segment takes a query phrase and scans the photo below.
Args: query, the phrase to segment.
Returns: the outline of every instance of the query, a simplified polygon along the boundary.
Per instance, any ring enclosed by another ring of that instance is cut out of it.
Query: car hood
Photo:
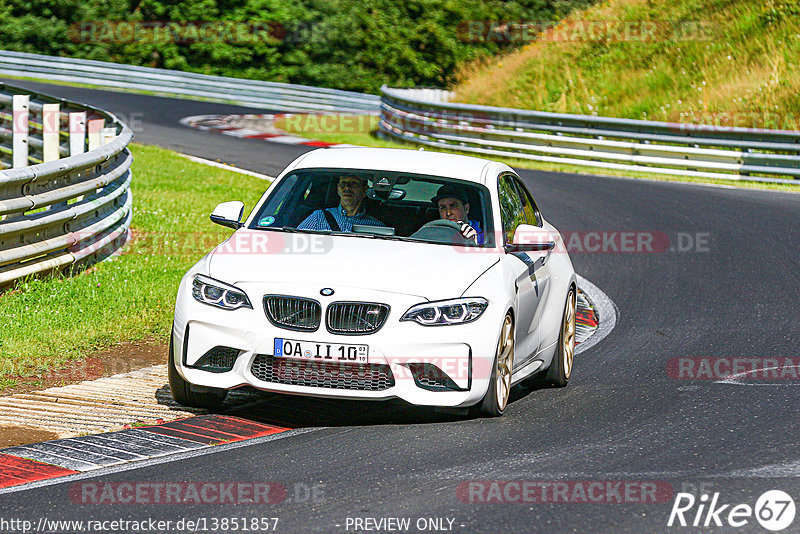
[[[371,290],[413,295],[430,300],[436,300],[459,297],[484,272],[500,260],[497,250],[399,241],[370,237],[260,231],[240,229],[208,255],[207,266],[209,276],[231,283],[272,282],[278,284],[318,284],[320,288],[355,287]]]

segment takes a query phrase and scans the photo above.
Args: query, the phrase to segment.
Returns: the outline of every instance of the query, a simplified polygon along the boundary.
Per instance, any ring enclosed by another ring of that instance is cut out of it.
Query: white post
[[[86,152],[86,112],[73,112],[69,114],[69,136],[70,156],[74,156]],[[76,197],[75,201],[79,203],[84,197],[84,195]],[[67,205],[67,202],[59,205]]]
[[[104,145],[110,143],[116,136],[116,127],[104,127],[101,131],[101,144]]]
[[[43,104],[42,117],[43,139],[43,161],[48,162],[58,160],[60,156],[59,151],[59,133],[60,121],[59,104]]]
[[[28,166],[29,161],[29,147],[28,143],[29,129],[29,95],[13,95],[12,111],[12,166],[15,168]]]
[[[88,147],[89,151],[93,150],[101,146],[101,132],[104,127],[104,119],[93,119],[88,121]]]
[[[70,156],[81,154],[85,152],[86,142],[86,112],[74,112],[69,114]]]
[[[101,145],[105,145],[111,142],[116,136],[116,127],[103,127],[100,131],[100,141]],[[102,188],[98,189],[102,191]]]

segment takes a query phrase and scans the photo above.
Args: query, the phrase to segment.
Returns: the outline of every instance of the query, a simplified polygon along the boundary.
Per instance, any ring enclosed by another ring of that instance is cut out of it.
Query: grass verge
[[[73,277],[53,276],[22,281],[16,289],[0,294],[0,392],[14,386],[22,378],[56,372],[71,360],[76,360],[117,343],[146,339],[166,340],[170,328],[178,282],[187,269],[231,232],[208,221],[208,216],[218,202],[236,199],[244,201],[250,209],[268,186],[263,180],[189,161],[168,150],[150,146],[132,145],[131,150],[135,156],[133,185],[134,211],[131,241],[120,254]]]
[[[800,4],[795,0],[647,0],[608,0],[569,15],[556,29],[542,33],[524,48],[481,64],[470,65],[459,75],[463,82],[455,88],[457,101],[544,111],[714,125],[793,130],[800,130],[800,46]]]

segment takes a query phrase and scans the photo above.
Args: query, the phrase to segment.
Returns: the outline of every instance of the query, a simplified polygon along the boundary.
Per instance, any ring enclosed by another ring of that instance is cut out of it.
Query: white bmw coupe
[[[566,386],[572,372],[575,336],[576,276],[559,232],[543,218],[529,191],[510,166],[474,157],[411,150],[364,148],[330,148],[311,151],[294,160],[274,181],[244,222],[242,202],[224,202],[215,209],[210,220],[235,229],[234,234],[191,267],[179,285],[169,355],[169,380],[174,400],[186,406],[214,408],[224,400],[227,391],[248,385],[264,391],[329,398],[377,400],[398,398],[416,405],[469,409],[475,413],[498,417],[504,412],[514,383]]]

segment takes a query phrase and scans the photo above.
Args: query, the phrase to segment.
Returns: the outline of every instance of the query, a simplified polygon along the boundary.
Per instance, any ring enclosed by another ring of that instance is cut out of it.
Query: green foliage
[[[388,0],[105,0],[90,2],[75,0],[0,0],[0,47],[11,50],[85,58],[222,75],[376,92],[382,84],[429,86],[451,85],[459,65],[520,44],[468,38],[464,30],[471,23],[557,20],[573,9],[587,5],[593,0],[408,0],[400,3]],[[156,21],[163,23],[184,23],[160,31],[148,30],[146,24]],[[209,23],[231,23],[213,26],[211,39],[203,38]],[[136,34],[127,23],[138,23]]]
[[[760,20],[765,24],[772,24],[777,23],[787,18],[796,17],[800,16],[800,1],[796,0],[777,1],[773,0],[769,0],[763,4],[763,9],[760,15]]]
[[[632,24],[635,29],[643,21],[652,21],[654,30],[645,38],[615,39],[613,33],[599,32],[596,37],[560,43],[544,39],[464,73],[462,86],[456,88],[457,100],[464,102],[557,112],[656,120],[730,127],[797,129],[800,106],[800,71],[797,67],[800,54],[800,0],[649,0],[645,2],[622,0],[597,5],[571,15],[564,20],[565,28],[580,21],[596,21],[611,25]]]

